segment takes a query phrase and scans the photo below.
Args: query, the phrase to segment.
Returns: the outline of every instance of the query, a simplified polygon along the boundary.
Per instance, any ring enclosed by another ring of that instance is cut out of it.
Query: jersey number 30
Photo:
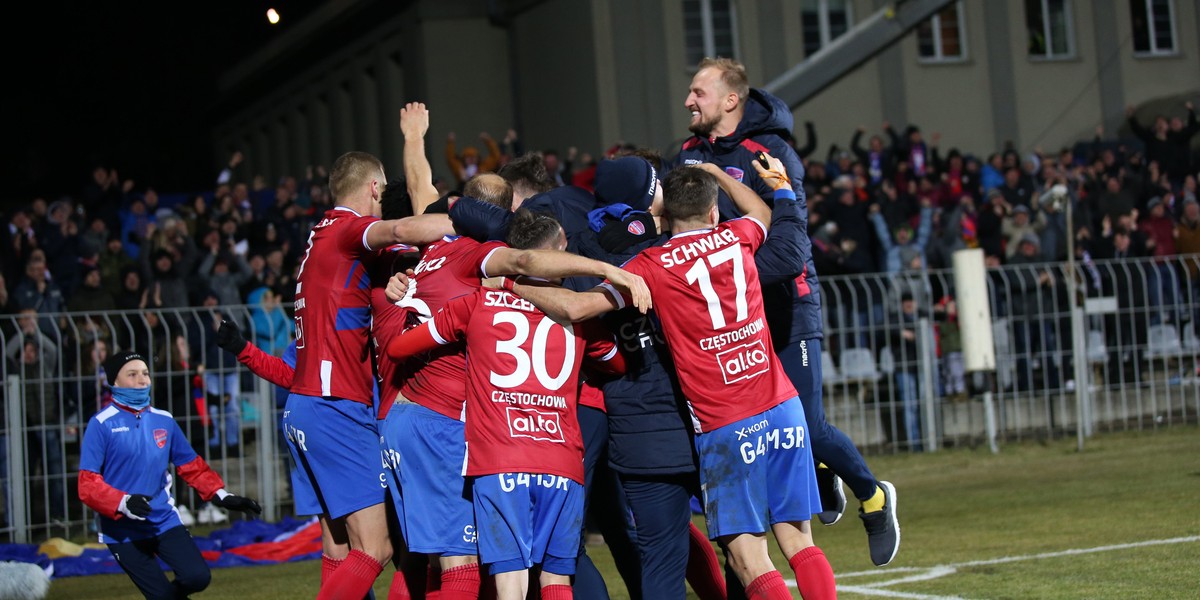
[[[505,340],[497,340],[496,352],[512,356],[516,362],[516,368],[511,374],[503,375],[491,371],[489,378],[491,383],[499,388],[512,388],[527,382],[531,369],[540,383],[548,392],[558,390],[570,376],[575,358],[576,345],[574,338],[573,327],[561,327],[549,318],[542,319],[533,334],[532,347],[530,352],[526,352],[524,346],[530,334],[529,320],[522,314],[515,312],[499,312],[494,315],[493,325],[506,324],[512,325],[515,331],[512,338]],[[549,336],[554,329],[560,329],[565,336],[563,364],[556,376],[550,376],[546,363],[546,352]]]

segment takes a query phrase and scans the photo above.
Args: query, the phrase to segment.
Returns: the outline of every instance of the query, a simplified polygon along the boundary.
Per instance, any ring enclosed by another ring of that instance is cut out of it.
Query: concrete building
[[[882,0],[415,0],[402,2],[332,0],[290,33],[225,75],[214,150],[222,160],[234,149],[244,149],[251,171],[271,178],[303,172],[306,165],[325,164],[350,149],[370,151],[399,169],[402,146],[397,113],[405,101],[426,101],[433,113],[428,149],[436,174],[448,173],[441,153],[447,133],[455,131],[461,148],[486,130],[499,140],[510,127],[518,130],[527,149],[576,148],[595,154],[619,140],[655,147],[670,155],[687,133],[683,103],[695,63],[704,55],[731,55],[746,63],[754,87],[762,86],[840,37],[866,17],[893,4]],[[857,125],[876,133],[884,121],[942,134],[942,147],[985,155],[1010,141],[1017,150],[1055,149],[1092,136],[1097,126],[1121,134],[1126,104],[1136,105],[1145,123],[1158,113],[1183,117],[1186,99],[1200,104],[1200,10],[1194,0],[961,0],[951,3],[899,41],[794,109],[799,136],[806,120],[817,124],[820,157],[831,143],[846,147]]]

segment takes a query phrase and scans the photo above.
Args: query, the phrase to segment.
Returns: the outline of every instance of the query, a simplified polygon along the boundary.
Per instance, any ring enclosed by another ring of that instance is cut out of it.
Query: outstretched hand
[[[429,117],[429,112],[425,104],[420,102],[411,102],[402,107],[400,113],[400,125],[402,134],[406,139],[410,138],[415,139],[424,137],[428,130],[430,122]]]
[[[787,188],[791,187],[790,179],[786,173],[786,169],[779,159],[764,152],[760,154],[760,160],[754,160],[752,163],[755,169],[759,174],[763,181],[776,190]],[[766,160],[768,166],[764,167],[761,163],[762,158]]]
[[[218,495],[213,497],[212,501],[216,506],[230,510],[234,510],[249,514],[252,513],[255,515],[261,514],[261,507],[256,501],[250,498],[226,493],[223,497],[219,492]]]

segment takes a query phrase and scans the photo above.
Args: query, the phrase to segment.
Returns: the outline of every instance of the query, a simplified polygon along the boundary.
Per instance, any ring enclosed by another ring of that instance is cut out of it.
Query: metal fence
[[[1200,381],[1196,378],[1200,344],[1194,328],[1200,319],[1200,254],[1165,259],[1078,262],[1072,274],[1064,263],[1013,265],[988,270],[997,370],[989,373],[962,373],[961,341],[947,301],[956,295],[951,271],[915,271],[895,275],[829,276],[822,279],[825,326],[823,356],[826,416],[867,452],[929,451],[949,445],[993,445],[1029,437],[1043,439],[1113,430],[1148,429],[1195,421],[1200,413]],[[290,337],[290,319],[265,319],[253,306],[0,316],[0,353],[4,358],[0,390],[0,540],[26,541],[93,534],[93,515],[76,499],[79,450],[85,424],[106,400],[99,370],[107,350],[134,347],[150,358],[155,406],[171,411],[196,451],[224,476],[229,489],[259,498],[267,520],[292,514],[288,456],[277,430],[284,392],[255,377],[214,344],[220,314],[239,320],[248,338],[278,355]],[[184,484],[174,486],[176,503],[200,514],[202,501]],[[1071,303],[1066,282],[1074,274],[1079,296]],[[904,296],[911,295],[915,314],[901,315]]]
[[[1086,257],[1074,263],[1073,273],[1067,263],[1036,263],[989,268],[987,273],[996,363],[993,373],[963,373],[962,341],[951,308],[956,285],[951,269],[822,278],[825,330],[822,356],[827,418],[848,433],[861,448],[883,452],[932,450],[951,445],[998,444],[1007,440],[1085,437],[1095,431],[1147,429],[1195,421],[1200,410],[1200,381],[1197,377],[1200,342],[1195,329],[1200,318],[1200,255],[1093,261]],[[902,315],[902,299],[912,296],[915,315]],[[1069,298],[1070,276],[1075,278],[1075,299]]]
[[[112,350],[133,348],[146,355],[150,363],[153,405],[172,413],[195,451],[223,476],[229,490],[258,498],[268,520],[291,514],[287,454],[276,428],[285,393],[257,378],[214,343],[221,317],[239,321],[246,337],[279,355],[289,340],[291,319],[250,306],[221,307],[50,314],[27,313],[0,316],[0,383],[0,541],[30,542],[53,536],[90,538],[96,531],[93,513],[78,501],[77,484],[81,442],[87,421],[110,400],[102,372],[103,361]],[[186,484],[176,481],[173,487],[175,502],[203,522],[208,517],[225,518],[222,513],[203,509],[203,501]]]

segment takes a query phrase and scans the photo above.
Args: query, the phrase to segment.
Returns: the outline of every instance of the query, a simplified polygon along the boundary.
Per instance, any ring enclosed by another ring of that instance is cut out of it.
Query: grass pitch
[[[1200,519],[1196,501],[1200,493],[1200,427],[1189,425],[1149,432],[1105,434],[1088,439],[1084,452],[1076,452],[1074,439],[1005,445],[997,456],[984,449],[956,449],[929,454],[867,457],[876,476],[896,484],[903,545],[895,561],[884,569],[870,564],[864,531],[851,504],[841,522],[829,528],[816,523],[814,535],[835,569],[841,598],[894,597],[917,598],[1195,598],[1200,585]],[[275,566],[216,569],[210,589],[195,598],[291,598],[315,596],[320,566],[316,560]],[[54,580],[50,598],[129,598],[138,596],[127,576],[108,575]],[[612,599],[629,598],[605,547],[589,547],[589,554],[605,576]],[[385,570],[376,587],[376,597],[385,599],[391,568]],[[772,547],[774,559],[786,579],[793,577],[785,559]]]

